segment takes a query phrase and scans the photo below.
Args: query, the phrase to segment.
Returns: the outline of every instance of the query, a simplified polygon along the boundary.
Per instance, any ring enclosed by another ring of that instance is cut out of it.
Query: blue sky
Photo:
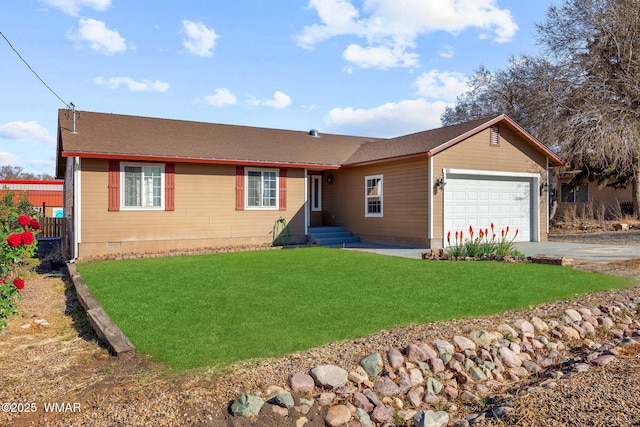
[[[0,31],[54,92],[41,83],[2,37],[0,43],[0,165],[22,166],[26,172],[54,174],[57,110],[72,101],[78,110],[288,129],[369,136],[388,137],[439,127],[441,113],[466,89],[466,81],[481,64],[492,70],[504,68],[512,54],[536,53],[535,24],[541,22],[552,1],[514,0],[186,0],[175,2],[108,0],[22,0],[1,2],[0,11]]]

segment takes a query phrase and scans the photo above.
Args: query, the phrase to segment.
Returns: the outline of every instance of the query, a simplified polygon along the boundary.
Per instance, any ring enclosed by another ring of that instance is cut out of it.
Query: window
[[[383,175],[376,175],[374,176],[369,176],[365,177],[365,216],[370,217],[383,217]]]
[[[278,171],[267,169],[247,169],[246,178],[246,207],[249,209],[278,209]]]
[[[144,209],[164,209],[164,165],[130,165],[123,165],[121,171],[123,208]]]
[[[312,211],[322,211],[322,176],[318,175],[313,175],[311,178],[311,205]]]
[[[588,185],[584,185],[578,186],[571,188],[567,183],[561,184],[561,202],[578,203],[589,202]]]

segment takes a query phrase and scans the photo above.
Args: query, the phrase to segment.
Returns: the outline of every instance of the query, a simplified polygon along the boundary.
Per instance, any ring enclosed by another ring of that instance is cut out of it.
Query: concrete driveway
[[[605,263],[630,259],[635,258],[640,258],[640,246],[599,245],[562,242],[521,242],[515,244],[516,249],[529,257],[539,257],[544,256],[560,258],[562,257],[601,263]],[[346,244],[343,249],[364,251],[381,254],[418,259],[422,259],[422,253],[430,250],[426,249],[388,245],[383,245],[364,242],[360,242],[355,244]]]
[[[544,256],[572,258],[578,260],[583,260],[600,263],[605,263],[636,258],[640,258],[640,246],[603,245],[571,243],[567,242],[522,242],[514,244],[518,250],[528,256]]]

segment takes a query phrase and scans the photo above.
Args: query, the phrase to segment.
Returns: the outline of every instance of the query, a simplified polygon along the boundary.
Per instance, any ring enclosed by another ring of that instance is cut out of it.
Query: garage
[[[470,225],[476,230],[489,228],[492,222],[499,237],[502,230],[509,226],[510,233],[512,238],[517,228],[518,234],[514,241],[539,241],[538,219],[539,215],[538,183],[541,178],[536,174],[503,173],[487,171],[477,171],[445,170],[444,205],[444,236],[449,232],[464,231],[467,237]]]

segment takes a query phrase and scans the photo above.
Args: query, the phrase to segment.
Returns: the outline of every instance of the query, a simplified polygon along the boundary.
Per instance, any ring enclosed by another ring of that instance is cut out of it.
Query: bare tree
[[[631,184],[633,189],[634,214],[639,217],[640,181],[640,3],[636,0],[572,0],[564,4],[562,8],[553,7],[549,9],[546,22],[538,26],[539,37],[549,52],[554,53],[563,62],[571,62],[580,72],[572,83],[572,89],[563,106],[565,121],[558,139],[561,152],[572,165],[584,171],[577,179],[596,179],[602,184],[619,187]]]
[[[640,184],[640,0],[565,0],[563,6],[550,6],[544,22],[537,26],[538,40],[544,48],[544,56],[512,58],[507,69],[491,73],[482,66],[472,80],[472,90],[458,98],[456,106],[446,110],[442,117],[443,123],[448,124],[505,112],[541,141],[556,151],[582,173],[576,176],[575,184],[584,179],[597,180],[600,184],[618,187],[633,185],[634,214],[639,216]]]
[[[40,174],[35,174],[23,171],[23,168],[19,166],[4,165],[0,167],[0,180],[37,180],[41,181],[48,180],[54,180],[53,176],[44,173]]]

